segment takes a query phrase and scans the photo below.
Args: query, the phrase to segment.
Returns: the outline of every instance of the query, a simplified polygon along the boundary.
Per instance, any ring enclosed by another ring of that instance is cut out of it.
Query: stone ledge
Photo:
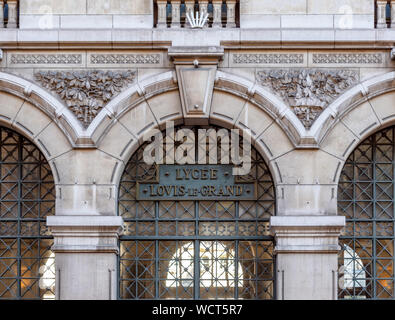
[[[300,29],[261,28],[251,29],[244,28],[240,29],[206,29],[200,30],[140,28],[122,29],[108,29],[50,29],[46,30],[36,29],[0,29],[0,47],[5,48],[13,48],[20,49],[36,47],[66,48],[120,48],[162,48],[166,46],[218,46],[222,44],[229,48],[290,48],[294,47],[303,48],[321,47],[326,48],[344,47],[350,48],[392,48],[395,37],[395,28],[389,29],[353,29],[347,30],[330,28],[324,29],[320,28]]]
[[[50,227],[88,227],[86,228],[93,227],[122,227],[123,223],[122,217],[118,216],[101,216],[97,215],[87,216],[68,216],[47,216],[47,225]]]
[[[122,217],[116,216],[51,216],[47,218],[47,224],[54,237],[54,243],[52,250],[56,253],[84,253],[88,252],[105,253],[114,253],[118,254],[119,250],[118,245],[118,237],[122,230],[123,222]]]
[[[341,216],[278,216],[270,218],[270,229],[276,240],[275,254],[301,254],[305,253],[312,254],[337,253],[340,249],[338,242],[338,238],[345,225],[345,217]]]
[[[308,228],[314,227],[319,228],[343,228],[345,225],[345,216],[273,216],[270,220],[271,227],[280,228],[297,228],[297,229],[305,227]]]

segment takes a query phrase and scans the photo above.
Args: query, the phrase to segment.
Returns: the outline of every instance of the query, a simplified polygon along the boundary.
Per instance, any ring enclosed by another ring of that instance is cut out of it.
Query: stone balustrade
[[[395,0],[377,0],[375,1],[376,9],[376,28],[382,29],[385,28],[395,28]]]
[[[186,16],[188,12],[195,17],[198,12],[200,17],[208,13],[208,19],[204,26],[204,27],[221,28],[234,28],[239,26],[239,0],[178,0],[155,0],[155,27],[160,28],[179,28],[181,27],[190,28],[191,26]]]
[[[17,28],[18,24],[18,9],[19,1],[17,0],[0,0],[0,28]]]

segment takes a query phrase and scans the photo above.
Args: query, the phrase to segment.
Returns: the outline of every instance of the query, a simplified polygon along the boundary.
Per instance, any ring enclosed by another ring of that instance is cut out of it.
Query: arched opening
[[[36,146],[23,136],[7,128],[0,127],[0,299],[54,299],[54,255],[51,251],[53,241],[46,226],[46,216],[54,214],[55,202],[55,192],[54,181],[49,164]]]
[[[118,213],[123,217],[125,224],[124,232],[120,239],[119,282],[119,299],[273,299],[275,295],[274,239],[269,233],[269,218],[275,214],[275,192],[273,180],[266,163],[258,152],[252,147],[252,165],[249,175],[237,177],[238,184],[254,185],[255,191],[251,197],[226,199],[217,197],[211,200],[201,194],[193,198],[185,197],[179,200],[173,197],[159,199],[153,195],[152,190],[148,192],[153,198],[137,196],[143,191],[142,183],[149,181],[160,186],[165,175],[171,176],[177,166],[157,165],[149,165],[144,162],[143,155],[146,145],[142,145],[132,156],[126,166],[119,185],[118,206]],[[199,127],[189,127],[196,134]],[[218,157],[222,154],[218,143]],[[221,164],[219,168],[227,168],[230,166]],[[206,184],[208,178],[202,174]],[[200,190],[206,190],[204,184]],[[210,170],[210,164],[205,169]]]
[[[338,188],[338,212],[346,217],[346,229],[340,240],[342,250],[339,256],[339,299],[394,299],[394,223],[395,219],[394,202],[394,185],[395,175],[394,171],[395,157],[395,125],[384,129],[370,136],[361,143],[348,158],[341,174]]]

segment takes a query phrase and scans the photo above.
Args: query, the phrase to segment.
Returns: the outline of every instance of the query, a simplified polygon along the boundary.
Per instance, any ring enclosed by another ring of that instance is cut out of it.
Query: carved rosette
[[[310,69],[279,69],[271,70],[258,71],[257,76],[258,80],[263,86],[267,87],[282,99],[289,106],[302,122],[306,129],[310,129],[314,122],[326,107],[332,102],[341,94],[353,86],[358,82],[358,75],[356,71],[352,70],[332,70]]]
[[[78,120],[82,122],[83,126],[87,128],[103,107],[107,103],[120,92],[129,84],[133,82],[136,76],[136,72],[128,70],[126,71],[103,71],[93,70],[91,71],[73,71],[69,72],[63,71],[42,71],[35,74],[35,78],[46,88],[57,94],[63,100],[76,116]]]

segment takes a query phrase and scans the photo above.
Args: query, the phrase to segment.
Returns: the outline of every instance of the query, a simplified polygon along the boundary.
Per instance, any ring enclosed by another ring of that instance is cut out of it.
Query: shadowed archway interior
[[[136,186],[138,182],[152,179],[158,169],[157,165],[147,165],[143,160],[144,145],[133,154],[126,167],[119,186],[119,200],[118,209],[125,222],[124,232],[120,239],[119,282],[119,299],[273,299],[275,295],[275,262],[273,254],[274,241],[269,232],[269,219],[275,212],[275,190],[271,175],[263,159],[256,150],[252,148],[252,168],[249,175],[240,178],[257,182],[257,191],[255,200],[226,201],[214,200],[176,200],[142,201],[136,199]],[[198,128],[191,127],[196,134]]]

